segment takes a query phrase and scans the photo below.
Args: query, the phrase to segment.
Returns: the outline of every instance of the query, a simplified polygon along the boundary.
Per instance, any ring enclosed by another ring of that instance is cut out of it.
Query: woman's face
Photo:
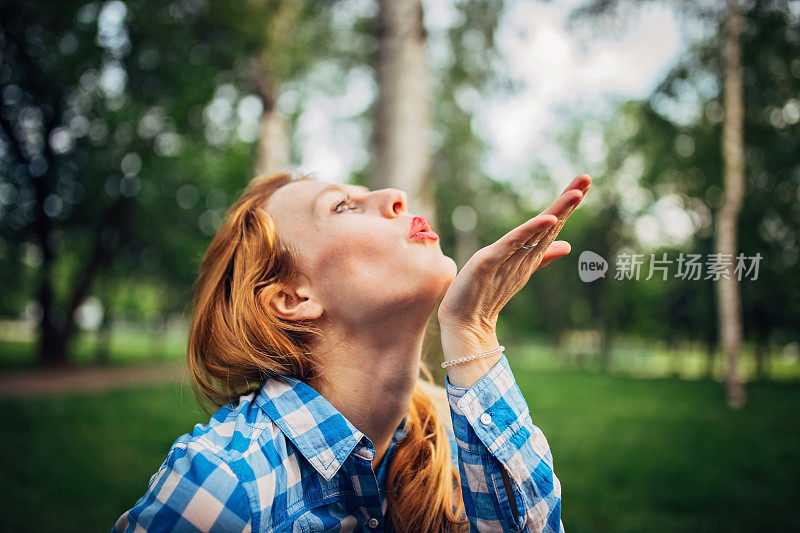
[[[272,194],[264,207],[275,222],[279,238],[299,251],[302,269],[308,274],[306,296],[317,302],[331,318],[347,321],[367,321],[386,315],[374,313],[419,311],[427,317],[441,299],[458,271],[453,260],[442,253],[438,238],[410,238],[415,217],[407,211],[407,198],[404,192],[390,188],[372,191],[364,187],[346,184],[336,185],[316,180],[298,180],[281,187]]]

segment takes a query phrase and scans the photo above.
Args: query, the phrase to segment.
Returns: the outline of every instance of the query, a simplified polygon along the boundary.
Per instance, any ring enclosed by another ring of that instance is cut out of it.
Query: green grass
[[[154,334],[140,327],[118,328],[111,337],[108,356],[104,364],[115,365],[145,364],[154,362],[183,361],[186,356],[187,331],[180,329],[176,329],[166,333]],[[36,368],[36,344],[32,334],[19,334],[15,335],[0,336],[0,371],[10,372]],[[89,332],[78,332],[71,341],[71,362],[77,366],[93,365],[98,363],[96,334]]]
[[[677,376],[691,380],[704,379],[706,375],[707,358],[704,347],[698,343],[684,343],[679,350],[668,350],[662,342],[620,334],[615,337],[610,367],[610,373],[641,377],[656,377]],[[174,325],[165,331],[155,332],[141,324],[119,324],[113,328],[108,357],[104,365],[132,365],[156,362],[181,362],[185,360],[188,332],[185,326]],[[596,370],[598,366],[597,346],[584,347],[578,350],[567,341],[560,351],[555,350],[546,337],[528,335],[517,338],[501,335],[501,341],[508,347],[507,354],[526,368],[541,370],[569,369]],[[0,320],[0,372],[11,372],[36,368],[36,339],[34,331],[2,325]],[[774,346],[768,363],[765,378],[774,381],[800,381],[800,358],[795,351]],[[72,363],[77,366],[98,364],[97,348],[98,340],[96,332],[78,331],[71,343]],[[739,367],[740,375],[746,380],[756,380],[754,346],[745,343],[742,350]],[[726,369],[724,357],[717,353],[714,362],[713,375],[715,379],[722,379]]]
[[[164,386],[116,392],[102,395],[62,396],[38,400],[0,400],[0,424],[4,429],[0,462],[0,486],[4,487],[0,505],[0,531],[109,531],[120,513],[130,507],[146,490],[149,477],[157,470],[174,440],[183,433],[191,431],[194,423],[209,419],[198,408],[190,389]]]
[[[702,380],[707,378],[707,355],[705,346],[697,343],[686,343],[676,350],[670,350],[660,341],[632,336],[617,335],[614,341],[609,369],[609,373],[635,377],[653,378],[658,377],[678,377],[689,380]],[[517,339],[501,338],[502,343],[507,347],[506,354],[526,369],[546,370],[573,369],[595,371],[599,369],[598,354],[592,351],[582,353],[565,345],[559,352],[543,337],[527,337]],[[775,346],[767,362],[763,379],[772,381],[791,382],[800,382],[800,359],[795,352],[798,347],[783,349]],[[738,367],[739,375],[747,382],[759,379],[756,372],[755,347],[749,344],[743,344]],[[723,380],[726,373],[727,364],[723,354],[715,353],[712,369],[712,377],[717,380]]]
[[[720,385],[712,382],[630,378],[560,370],[528,370],[512,362],[517,380],[528,401],[534,420],[548,437],[563,490],[563,519],[567,531],[671,532],[676,531],[787,531],[800,529],[800,514],[795,511],[800,496],[800,386],[793,384],[749,384],[749,402],[742,411],[726,409]],[[108,531],[120,513],[132,506],[143,493],[174,439],[208,417],[198,408],[189,389],[164,386],[105,394],[0,401],[0,424],[4,431],[0,452],[0,483],[4,488],[0,504],[0,531]]]
[[[658,379],[649,380],[565,372],[530,373],[517,371],[517,380],[531,407],[533,420],[547,434],[555,459],[556,472],[562,482],[564,523],[567,531],[787,531],[800,529],[800,516],[796,511],[796,503],[800,497],[800,386],[783,384],[755,384],[748,386],[749,402],[740,412],[726,408],[721,388],[717,383]]]

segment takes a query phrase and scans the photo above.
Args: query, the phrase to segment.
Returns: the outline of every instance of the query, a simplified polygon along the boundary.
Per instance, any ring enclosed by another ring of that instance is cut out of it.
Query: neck
[[[372,464],[375,471],[386,453],[395,430],[406,415],[417,380],[427,317],[414,320],[392,313],[391,323],[365,325],[362,321],[357,327],[330,326],[327,331],[323,328],[327,341],[317,348],[323,355],[324,362],[318,378],[309,384],[323,396],[357,428],[371,440],[375,447],[376,454]]]

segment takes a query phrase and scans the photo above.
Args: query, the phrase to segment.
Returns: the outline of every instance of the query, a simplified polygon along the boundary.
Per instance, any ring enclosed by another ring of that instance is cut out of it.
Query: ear
[[[266,287],[261,293],[265,307],[282,319],[292,321],[319,318],[323,312],[323,306],[314,296],[305,278],[299,277],[291,281],[277,286]]]

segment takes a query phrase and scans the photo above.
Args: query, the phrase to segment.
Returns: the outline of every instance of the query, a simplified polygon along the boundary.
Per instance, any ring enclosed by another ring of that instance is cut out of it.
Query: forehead
[[[273,192],[268,199],[265,206],[268,212],[274,212],[279,211],[288,204],[293,210],[301,206],[298,204],[305,204],[310,203],[317,193],[324,189],[329,183],[324,182],[312,179],[294,181],[282,186]]]

